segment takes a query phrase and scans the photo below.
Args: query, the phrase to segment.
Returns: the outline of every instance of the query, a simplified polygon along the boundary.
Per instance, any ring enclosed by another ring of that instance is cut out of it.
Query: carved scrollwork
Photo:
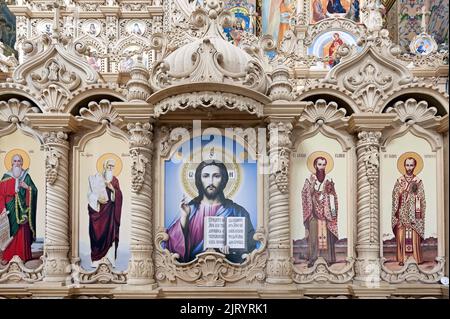
[[[172,111],[179,109],[197,108],[200,107],[208,108],[213,107],[219,109],[225,108],[226,109],[236,109],[257,115],[258,117],[262,117],[264,108],[263,104],[249,98],[242,96],[229,93],[217,92],[210,92],[207,91],[203,92],[187,93],[174,96],[164,99],[156,104],[154,110],[156,118],[157,117]]]
[[[436,263],[432,270],[424,270],[420,268],[414,258],[409,257],[406,261],[403,267],[399,270],[391,270],[385,266],[386,259],[382,257],[381,278],[385,281],[392,283],[397,283],[395,284],[406,282],[437,283],[444,275],[445,258],[441,257],[436,257]]]
[[[160,151],[160,155],[164,157],[168,155],[173,145],[179,141],[185,136],[189,136],[189,132],[191,128],[178,127],[171,129],[163,125],[158,131],[159,135]]]
[[[72,91],[79,87],[81,83],[81,77],[77,74],[75,72],[71,72],[67,70],[65,65],[60,63],[55,59],[51,59],[45,63],[44,67],[40,70],[41,74],[35,73],[31,73],[30,77],[33,85],[39,90],[43,89],[52,83],[62,83],[70,91]]]
[[[110,261],[106,258],[102,258],[99,262],[98,266],[95,270],[91,271],[86,271],[80,267],[80,260],[81,259],[77,258],[72,260],[71,283],[76,285],[81,284],[93,284],[97,283],[104,284],[125,284],[127,281],[127,272],[119,272],[115,271]]]
[[[327,263],[323,257],[319,257],[314,264],[313,267],[304,272],[300,271],[298,268],[294,267],[293,278],[294,282],[299,283],[343,283],[350,282],[353,278],[355,274],[354,267],[355,260],[352,258],[348,258],[344,267],[338,271],[335,271],[330,268]]]
[[[30,269],[25,266],[22,260],[18,256],[14,256],[8,263],[4,268],[0,268],[0,283],[21,283],[19,282],[31,283],[41,281],[43,277],[44,264],[42,264],[35,269]]]
[[[222,287],[229,283],[241,281],[245,279],[246,283],[262,282],[265,278],[265,269],[267,260],[266,247],[266,237],[263,229],[258,229],[255,233],[253,238],[260,242],[260,246],[249,254],[242,257],[246,258],[242,264],[237,264],[229,262],[224,255],[213,250],[208,250],[200,254],[191,262],[185,264],[177,262],[178,254],[173,254],[163,247],[163,242],[168,240],[168,235],[163,227],[158,232],[155,238],[156,250],[155,255],[156,279],[161,282],[174,283],[178,280],[204,287]]]

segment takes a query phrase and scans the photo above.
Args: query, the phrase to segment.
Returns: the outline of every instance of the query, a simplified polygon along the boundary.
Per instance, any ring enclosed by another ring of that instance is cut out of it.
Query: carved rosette
[[[358,255],[356,266],[357,280],[368,282],[379,281],[380,266],[379,253],[379,188],[379,152],[381,132],[363,131],[358,133],[357,152],[357,161],[358,165],[357,176],[357,244],[356,248]]]
[[[269,155],[270,165],[269,188],[269,256],[267,268],[267,282],[275,284],[280,283],[292,283],[292,262],[290,256],[289,193],[288,195],[289,177],[289,160],[292,144],[290,136],[293,127],[291,123],[287,122],[273,122],[268,125],[269,133]]]
[[[187,263],[181,263],[177,261],[178,254],[173,254],[167,249],[163,247],[163,242],[167,241],[169,237],[164,228],[160,228],[155,238],[155,262],[156,272],[155,277],[162,285],[175,285],[179,282],[191,283],[201,287],[222,287],[226,285],[245,280],[245,284],[262,284],[266,276],[265,268],[267,263],[266,244],[266,237],[263,229],[258,229],[255,233],[253,238],[261,243],[259,247],[246,256],[245,261],[241,264],[237,264],[229,262],[224,255],[214,250],[208,250],[202,253],[198,254],[194,261]]]
[[[151,253],[153,249],[152,244],[152,201],[151,154],[153,146],[152,140],[153,136],[152,129],[152,125],[149,123],[129,123],[127,127],[129,134],[130,152],[132,163],[132,183],[131,214],[131,257],[129,267],[129,274],[128,283],[133,284],[148,284],[153,283],[154,268]]]
[[[44,281],[64,281],[68,273],[67,265],[69,264],[68,256],[69,246],[69,179],[68,156],[69,148],[68,137],[65,132],[43,132],[44,146],[46,157],[46,220],[45,239],[46,247],[45,252]]]

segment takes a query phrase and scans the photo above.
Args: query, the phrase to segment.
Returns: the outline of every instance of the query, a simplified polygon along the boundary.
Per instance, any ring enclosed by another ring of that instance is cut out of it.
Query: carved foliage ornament
[[[203,107],[207,108],[214,107],[218,109],[236,109],[240,111],[245,111],[251,114],[255,114],[260,118],[263,114],[264,105],[261,103],[247,97],[242,96],[229,93],[215,92],[197,92],[193,93],[185,93],[167,98],[157,103],[154,110],[156,118],[171,111],[174,111],[178,109],[183,109]]]
[[[293,127],[291,123],[277,122],[279,123],[270,123],[268,127],[270,136],[269,139],[270,154],[269,159],[270,161],[271,173],[275,178],[276,183],[280,192],[284,194],[288,191],[289,164],[290,150],[292,146],[290,135]]]
[[[169,283],[175,283],[179,280],[199,286],[204,287],[222,287],[229,283],[237,282],[245,279],[246,283],[253,283],[262,282],[265,278],[265,269],[267,261],[267,254],[265,253],[266,243],[266,237],[263,229],[258,229],[255,233],[253,238],[261,243],[260,247],[256,249],[249,254],[244,256],[245,260],[242,264],[237,264],[229,262],[223,254],[213,251],[208,250],[202,253],[198,254],[195,260],[186,264],[180,263],[176,260],[179,256],[171,253],[166,249],[162,249],[162,243],[168,240],[169,236],[164,229],[160,229],[155,238],[156,247],[155,258],[156,273],[155,276],[158,281]]]
[[[151,140],[153,135],[152,130],[152,125],[149,123],[140,124],[139,122],[134,124],[130,123],[126,126],[130,134],[129,140],[130,146],[130,152],[132,163],[132,191],[136,193],[141,190],[145,182],[147,165],[150,161],[150,152],[152,149],[152,142]]]
[[[68,147],[67,134],[63,132],[44,132],[43,135],[46,151],[46,181],[52,185],[55,183],[58,177],[59,161],[62,155],[58,147]]]

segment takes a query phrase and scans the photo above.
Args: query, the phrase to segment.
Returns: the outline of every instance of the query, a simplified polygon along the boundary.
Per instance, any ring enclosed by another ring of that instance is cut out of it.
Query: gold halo
[[[6,155],[4,159],[4,163],[5,167],[8,171],[11,170],[12,166],[12,157],[17,154],[22,156],[23,160],[23,167],[22,167],[24,170],[29,168],[30,164],[30,157],[28,153],[25,150],[16,148],[9,151]]]
[[[237,191],[240,187],[242,179],[241,169],[238,163],[232,162],[229,160],[233,159],[233,155],[228,154],[221,149],[215,148],[216,154],[222,152],[223,158],[227,158],[224,164],[229,172],[234,170],[235,174],[234,179],[230,178],[224,190],[224,194],[226,198],[232,198]],[[195,171],[200,163],[187,162],[182,164],[181,175],[181,179],[183,188],[185,193],[191,198],[195,198],[198,194],[198,192],[195,183],[195,172],[193,178],[188,178],[189,172],[191,171]]]
[[[323,157],[327,160],[327,164],[325,169],[325,173],[327,174],[333,170],[334,166],[334,161],[332,157],[329,153],[322,151],[317,151],[310,154],[307,159],[307,166],[310,171],[314,174],[315,172],[314,164],[314,160],[318,157]]]
[[[403,175],[405,175],[406,171],[404,166],[404,162],[406,158],[410,157],[415,159],[416,161],[416,167],[414,171],[414,175],[418,175],[423,169],[424,163],[422,158],[418,153],[414,152],[408,152],[404,153],[398,158],[397,163],[397,167],[399,172]]]
[[[120,157],[113,153],[105,153],[99,157],[96,164],[97,172],[101,174],[103,171],[103,164],[106,160],[111,159],[115,160],[115,166],[113,171],[113,175],[117,177],[119,176],[122,170],[123,163]]]

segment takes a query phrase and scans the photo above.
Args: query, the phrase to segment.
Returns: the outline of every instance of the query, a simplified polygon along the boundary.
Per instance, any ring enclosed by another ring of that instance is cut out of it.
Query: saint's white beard
[[[111,182],[113,178],[113,171],[111,170],[106,170],[104,174],[104,177],[107,182]]]
[[[22,173],[22,168],[19,166],[13,166],[12,169],[13,176],[16,178],[20,177],[20,176]]]

